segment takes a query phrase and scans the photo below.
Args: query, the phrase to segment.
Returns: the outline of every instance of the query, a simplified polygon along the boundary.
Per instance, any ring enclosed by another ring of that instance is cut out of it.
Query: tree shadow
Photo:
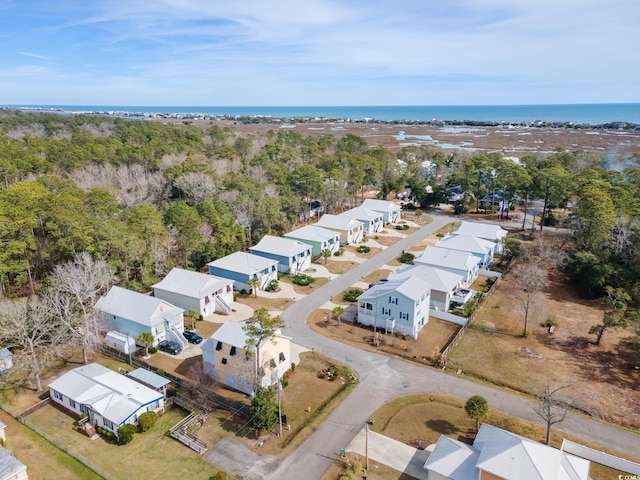
[[[441,419],[430,419],[425,422],[426,427],[433,431],[441,434],[446,436],[450,436],[454,434],[459,433],[459,429],[453,424],[447,420]]]

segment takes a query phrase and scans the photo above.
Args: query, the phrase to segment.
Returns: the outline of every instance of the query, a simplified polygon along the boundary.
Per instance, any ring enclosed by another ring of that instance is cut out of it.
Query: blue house
[[[183,309],[175,306],[161,299],[122,288],[114,285],[105,296],[99,299],[95,306],[96,310],[103,312],[109,324],[109,329],[122,333],[135,339],[143,332],[150,332],[154,337],[153,347],[163,340],[174,341],[185,347],[189,344],[182,334],[184,327]]]
[[[429,315],[431,287],[421,276],[411,276],[413,277],[392,280],[374,285],[368,290],[358,297],[358,322],[391,333],[399,333],[417,338],[419,332],[429,320]]]
[[[251,253],[268,259],[276,260],[278,263],[278,269],[280,272],[293,274],[307,270],[311,267],[312,246],[297,240],[269,235],[265,235],[259,243],[249,249]]]
[[[250,253],[242,252],[236,252],[211,262],[207,264],[209,268],[210,275],[229,279],[234,281],[234,289],[248,292],[253,289],[248,283],[254,278],[259,278],[259,284],[258,288],[264,290],[272,281],[277,280],[278,265],[278,261]]]

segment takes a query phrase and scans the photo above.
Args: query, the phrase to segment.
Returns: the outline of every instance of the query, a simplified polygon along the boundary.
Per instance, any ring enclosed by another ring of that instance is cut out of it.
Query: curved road
[[[342,292],[365,276],[383,265],[443,226],[452,221],[452,217],[435,214],[431,223],[384,250],[291,305],[281,316],[286,322],[285,333],[305,348],[313,349],[344,363],[347,357],[352,361],[351,366],[360,374],[360,383],[352,393],[302,446],[283,461],[277,469],[269,474],[267,478],[280,480],[319,479],[334,461],[341,448],[346,447],[361,429],[372,413],[384,402],[400,395],[426,392],[445,393],[464,398],[477,394],[484,396],[492,408],[502,410],[513,415],[540,423],[540,419],[533,411],[534,402],[522,397],[444,373],[438,370],[366,351],[329,339],[310,330],[305,322],[309,313],[319,308],[333,296]],[[571,434],[609,446],[623,452],[637,454],[640,449],[640,435],[570,412],[559,429]]]

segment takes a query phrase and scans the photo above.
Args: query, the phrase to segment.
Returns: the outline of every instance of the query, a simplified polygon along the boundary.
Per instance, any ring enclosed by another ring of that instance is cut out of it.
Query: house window
[[[222,364],[227,364],[227,360],[226,358],[222,358],[221,361]]]
[[[76,406],[76,402],[74,400],[70,399],[69,398],[69,403],[71,408],[74,409],[78,408]]]
[[[61,400],[63,400],[64,397],[63,396],[61,393],[54,390],[53,392],[54,394],[54,398]]]
[[[391,310],[390,308],[382,307],[382,315],[391,315]]]
[[[279,361],[282,362],[286,360],[285,356],[283,352],[280,352],[279,355]]]
[[[106,428],[113,431],[114,430],[114,426],[113,422],[110,421],[104,418],[103,419],[103,423],[105,427]]]
[[[205,304],[209,304],[210,302],[210,297],[208,296],[206,296],[204,300],[205,300]]]
[[[277,367],[275,360],[272,358],[269,363],[271,368],[273,369]]]
[[[389,303],[397,305],[398,303],[398,299],[399,298],[390,296],[389,299]]]
[[[218,341],[216,347],[216,351],[218,351],[222,350],[222,345],[223,345],[221,341]]]
[[[81,403],[80,408],[81,413],[86,413],[88,414],[90,410],[88,406]]]
[[[373,305],[370,303],[365,303],[365,307],[367,310],[371,310],[373,309]]]
[[[230,354],[231,356],[235,356],[236,354],[236,347],[234,346],[232,346],[230,350]]]
[[[405,320],[409,320],[409,314],[406,312],[400,312],[400,319]]]
[[[156,401],[149,405],[147,409],[147,411],[157,410],[159,407],[159,401],[156,400]]]

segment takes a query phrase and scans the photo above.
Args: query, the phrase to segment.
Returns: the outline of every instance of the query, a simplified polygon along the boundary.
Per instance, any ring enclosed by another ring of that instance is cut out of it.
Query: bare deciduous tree
[[[514,291],[513,295],[519,302],[524,314],[524,321],[523,336],[526,337],[529,318],[533,311],[537,294],[549,284],[547,271],[543,268],[533,263],[521,263],[512,269],[512,274],[515,281]]]
[[[557,393],[564,389],[572,387],[569,385],[563,385],[554,389],[550,386],[546,385],[543,392],[536,395],[540,403],[534,407],[534,412],[545,421],[546,427],[546,444],[550,445],[551,430],[552,426],[563,421],[567,414],[570,405],[565,401],[557,397]]]
[[[182,191],[189,203],[198,203],[207,199],[217,192],[217,188],[214,179],[208,174],[194,172],[178,177],[174,182],[174,186]]]

